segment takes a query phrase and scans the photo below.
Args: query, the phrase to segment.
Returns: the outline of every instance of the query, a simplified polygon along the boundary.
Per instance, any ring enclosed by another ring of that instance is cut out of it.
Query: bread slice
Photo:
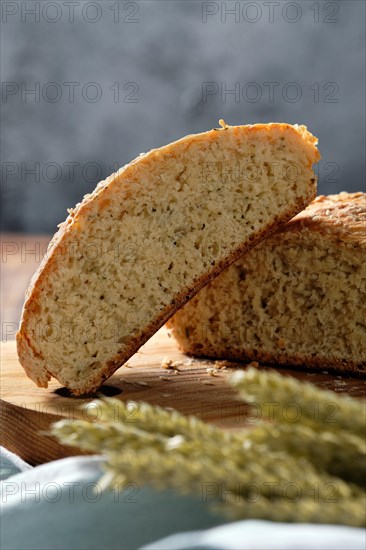
[[[365,374],[366,360],[366,266],[365,261],[366,239],[366,193],[342,193],[338,195],[320,196],[306,209],[223,272],[169,321],[169,326],[181,349],[186,353],[238,360],[256,360],[266,363],[288,366],[296,365],[313,368],[324,368]]]
[[[19,360],[32,380],[44,388],[52,375],[76,395],[92,392],[137,350],[177,310],[210,280],[247,250],[306,206],[316,195],[316,179],[311,166],[321,157],[316,147],[317,140],[304,127],[273,123],[248,126],[233,126],[189,136],[140,156],[104,181],[72,211],[51,242],[49,250],[28,291],[17,338]]]

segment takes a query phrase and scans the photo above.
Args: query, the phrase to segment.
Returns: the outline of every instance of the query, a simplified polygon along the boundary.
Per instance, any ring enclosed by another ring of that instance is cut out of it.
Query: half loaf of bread
[[[28,290],[17,341],[19,359],[31,380],[45,388],[50,378],[55,377],[75,395],[92,392],[137,350],[176,311],[207,283],[242,254],[305,207],[316,195],[316,179],[311,166],[321,158],[316,147],[317,140],[304,127],[273,123],[230,127],[190,136],[140,156],[104,181],[73,210],[52,240],[48,251]]]
[[[313,368],[333,369],[362,374],[366,367],[366,193],[342,194],[318,197],[310,206],[223,272],[169,321],[169,325],[181,349],[190,354],[238,360],[257,360],[262,362],[286,366],[298,365]]]

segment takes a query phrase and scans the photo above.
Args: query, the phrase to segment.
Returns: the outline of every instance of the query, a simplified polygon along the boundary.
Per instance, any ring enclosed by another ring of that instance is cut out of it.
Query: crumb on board
[[[129,363],[125,363],[123,366],[123,367],[128,368],[133,368]]]
[[[235,363],[235,361],[230,361],[226,359],[219,359],[216,361],[214,361],[215,369],[225,370],[234,368],[238,366],[238,363]]]
[[[213,376],[218,376],[218,370],[217,368],[209,367],[205,369],[207,370],[206,371],[209,375],[215,377]]]
[[[166,357],[162,360],[161,365],[161,367],[165,369],[168,369],[172,367],[173,363],[174,362]]]
[[[168,377],[164,376],[159,376],[159,380],[160,379],[164,381],[169,381],[170,383],[171,379]]]
[[[174,361],[174,362],[166,357],[162,360],[161,365],[161,367],[172,372],[174,371],[174,374],[180,374],[180,370],[179,370],[178,366],[182,364],[182,363],[178,361]]]
[[[216,369],[225,370],[230,366],[230,362],[223,360],[218,360],[214,362],[214,364]]]
[[[169,393],[162,393],[161,396],[165,398],[169,397],[172,395]]]

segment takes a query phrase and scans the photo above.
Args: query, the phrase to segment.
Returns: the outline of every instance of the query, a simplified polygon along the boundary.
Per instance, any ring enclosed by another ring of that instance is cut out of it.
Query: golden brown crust
[[[276,355],[264,352],[260,350],[246,349],[242,348],[238,353],[235,350],[215,347],[214,350],[208,343],[205,347],[204,352],[199,346],[193,342],[189,342],[189,350],[187,346],[188,341],[183,344],[177,340],[178,348],[185,353],[197,357],[202,357],[227,360],[236,362],[245,363],[251,361],[257,361],[264,365],[294,367],[302,369],[321,370],[330,370],[336,372],[346,372],[353,375],[365,376],[366,366],[366,362],[356,362],[352,360],[343,360],[336,358],[329,358],[300,355],[288,354],[280,352]],[[174,322],[170,323],[169,328],[174,328]]]
[[[28,321],[37,310],[42,290],[47,287],[57,265],[57,255],[70,246],[78,233],[83,231],[83,225],[88,223],[88,218],[95,209],[100,209],[122,180],[130,183],[131,191],[136,184],[135,177],[136,165],[149,163],[155,156],[164,153],[172,154],[177,143],[188,148],[192,142],[203,140],[209,142],[217,138],[216,132],[224,130],[213,130],[200,134],[190,135],[159,149],[155,149],[139,157],[99,184],[91,194],[85,196],[83,201],[70,210],[69,216],[59,227],[58,231],[51,241],[46,255],[34,276],[27,292],[19,330],[17,334],[17,347],[19,360],[30,378],[41,387],[47,387],[48,380],[54,375],[48,370],[46,362],[34,349],[27,335],[26,326]],[[315,191],[309,188],[309,195],[268,227],[263,232],[241,246],[229,257],[217,264],[214,269],[197,280],[194,288],[175,297],[173,301],[144,331],[143,336],[134,339],[124,352],[112,358],[103,369],[98,369],[94,380],[88,380],[86,385],[71,389],[75,396],[96,390],[105,379],[112,375],[114,371],[130,357],[181,307],[206,284],[253,246],[290,219],[307,205],[314,197]],[[232,133],[266,131],[269,135],[274,127],[279,129],[302,134],[303,146],[310,168],[321,157],[315,146],[318,140],[303,126],[294,126],[274,123],[245,126],[230,127]]]
[[[293,218],[287,225],[283,226],[280,232],[293,231],[297,231],[303,228],[308,228],[312,231],[344,243],[348,245],[356,245],[366,249],[366,194],[361,192],[353,193],[341,192],[339,195],[319,196],[303,211]]]

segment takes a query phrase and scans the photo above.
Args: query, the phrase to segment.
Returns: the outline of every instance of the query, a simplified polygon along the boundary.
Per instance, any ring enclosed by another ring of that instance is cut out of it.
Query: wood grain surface
[[[51,423],[60,418],[74,419],[79,417],[95,422],[96,414],[85,406],[100,395],[108,395],[120,400],[145,401],[150,403],[173,408],[183,413],[196,415],[205,421],[214,423],[225,429],[233,429],[241,427],[246,423],[248,410],[245,404],[237,400],[236,393],[228,383],[228,377],[239,366],[229,362],[223,370],[222,362],[216,363],[209,360],[192,359],[180,353],[166,329],[162,328],[140,351],[123,366],[102,386],[100,394],[81,398],[71,397],[66,389],[61,387],[57,381],[52,381],[47,389],[38,388],[27,378],[16,357],[15,342],[2,343],[1,353],[2,357],[0,404],[0,417],[2,426],[0,443],[10,450],[17,453],[25,460],[33,464],[38,464],[73,454],[80,454],[76,450],[62,446],[46,434]],[[338,375],[331,375],[325,371],[317,373],[279,369],[283,374],[292,375],[299,379],[313,382],[325,389],[332,389],[338,393],[345,392],[356,397],[365,395],[366,385],[365,380]],[[165,359],[171,360],[176,368],[164,368]],[[215,367],[217,371],[213,377],[207,370]]]
[[[0,443],[33,465],[75,454],[81,454],[77,450],[59,444],[47,434],[50,424],[60,418],[82,418],[92,421],[96,420],[86,405],[99,396],[79,398],[72,397],[55,381],[51,382],[48,389],[37,388],[26,376],[17,359],[14,338],[26,289],[30,279],[46,250],[48,237],[5,235],[2,239],[2,324],[0,406]],[[235,392],[228,383],[228,377],[238,365],[230,364],[213,376],[206,370],[220,365],[208,360],[193,360],[180,353],[166,329],[163,328],[108,380],[99,395],[109,395],[121,400],[143,401],[173,408],[183,413],[196,415],[205,421],[214,423],[226,429],[239,428],[246,424],[248,410],[245,404],[237,400]],[[330,389],[340,393],[344,392],[356,397],[364,396],[366,391],[366,381],[359,378],[352,378],[326,372],[306,372],[288,369],[278,369],[283,373],[314,383],[325,389]],[[166,358],[174,362],[177,368],[165,369],[162,365]]]

